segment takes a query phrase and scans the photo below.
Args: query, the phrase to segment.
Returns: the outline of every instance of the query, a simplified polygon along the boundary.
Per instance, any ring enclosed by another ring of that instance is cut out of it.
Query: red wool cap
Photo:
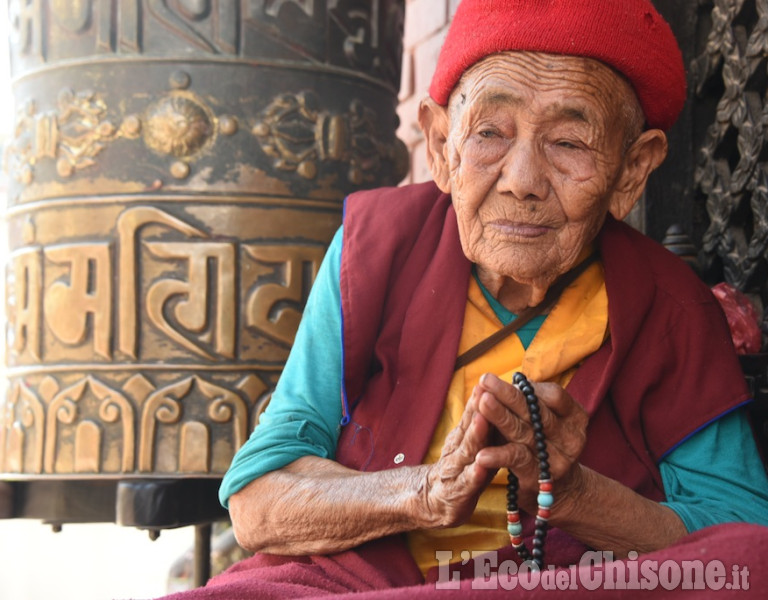
[[[466,70],[487,56],[504,51],[530,51],[592,58],[607,64],[624,75],[633,85],[649,126],[666,130],[676,121],[686,99],[686,78],[681,52],[670,27],[648,0],[463,0],[457,10],[442,48],[429,91],[430,95],[438,104],[447,105],[450,94]]]

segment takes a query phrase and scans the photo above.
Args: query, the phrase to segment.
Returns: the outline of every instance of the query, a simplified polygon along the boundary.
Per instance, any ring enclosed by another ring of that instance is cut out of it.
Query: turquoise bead
[[[552,494],[548,492],[541,492],[538,494],[537,501],[538,505],[542,507],[549,508],[552,506],[554,499]]]
[[[508,523],[507,526],[508,533],[513,536],[519,536],[522,532],[522,523]]]

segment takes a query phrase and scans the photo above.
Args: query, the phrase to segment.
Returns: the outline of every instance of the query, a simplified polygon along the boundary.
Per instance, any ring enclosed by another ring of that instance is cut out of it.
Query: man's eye
[[[483,130],[479,131],[479,136],[486,139],[495,137],[497,136],[497,132],[493,130]]]
[[[579,146],[572,142],[565,140],[561,140],[556,143],[557,146],[566,149],[577,149],[580,147]]]

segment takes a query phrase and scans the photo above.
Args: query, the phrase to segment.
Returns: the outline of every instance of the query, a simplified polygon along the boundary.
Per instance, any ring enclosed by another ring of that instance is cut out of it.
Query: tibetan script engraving
[[[32,247],[19,250],[11,254],[11,269],[13,276],[10,288],[8,311],[9,328],[12,341],[11,350],[18,356],[22,357],[26,354],[34,360],[40,360],[42,355],[41,342],[42,286],[43,286],[41,260],[42,252],[40,248]]]
[[[119,217],[117,225],[119,244],[119,300],[118,311],[120,327],[119,347],[122,352],[133,358],[137,357],[138,350],[137,346],[138,300],[139,287],[137,238],[143,228],[153,225],[160,225],[177,230],[188,236],[205,237],[205,233],[165,212],[153,207],[138,207],[126,211]]]
[[[274,269],[277,281],[257,285],[248,298],[246,306],[247,325],[258,329],[281,343],[289,345],[293,342],[304,302],[318,271],[324,252],[323,247],[309,246],[276,246],[251,244],[245,246],[245,250],[253,259]]]
[[[154,325],[172,339],[184,347],[211,360],[215,357],[203,348],[201,342],[212,345],[215,354],[228,358],[235,357],[235,245],[226,243],[174,243],[144,242],[151,253],[160,258],[185,262],[188,266],[188,280],[184,281],[174,278],[166,278],[155,282],[148,290],[146,301],[148,315]],[[199,335],[198,343],[192,340],[180,330]],[[209,286],[211,278],[215,282]]]
[[[111,358],[111,337],[112,275],[110,246],[106,243],[92,243],[83,245],[67,244],[45,248],[45,256],[50,262],[69,265],[69,282],[56,281],[46,290],[44,302],[47,325],[58,339],[64,343],[73,346],[81,344],[85,341],[90,320],[91,335],[95,352],[106,359]]]

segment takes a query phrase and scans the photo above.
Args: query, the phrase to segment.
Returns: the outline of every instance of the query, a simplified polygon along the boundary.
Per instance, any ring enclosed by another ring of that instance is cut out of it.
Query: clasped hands
[[[517,476],[519,481],[518,504],[525,511],[535,514],[538,488],[539,464],[529,413],[523,394],[513,385],[492,374],[487,374],[481,377],[466,406],[459,425],[447,436],[439,461],[429,467],[423,498],[432,527],[450,527],[460,525],[470,517],[480,496],[499,468],[507,468]],[[560,386],[553,383],[532,383],[540,405],[555,498],[554,517],[559,504],[581,486],[581,471],[578,460],[586,442],[587,412]]]

